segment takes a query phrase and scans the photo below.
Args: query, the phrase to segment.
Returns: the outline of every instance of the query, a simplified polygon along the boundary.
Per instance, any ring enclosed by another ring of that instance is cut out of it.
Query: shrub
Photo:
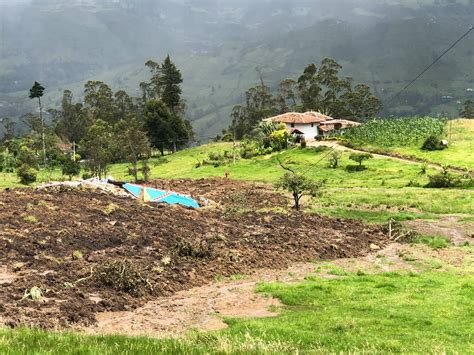
[[[432,151],[438,150],[442,150],[446,147],[442,144],[440,136],[434,135],[429,135],[431,136],[427,137],[422,146],[422,150]]]
[[[333,151],[330,155],[328,160],[329,162],[329,167],[334,169],[338,167],[342,154],[341,153],[337,151]]]
[[[424,187],[433,188],[449,188],[459,186],[461,183],[460,179],[445,171],[445,172],[429,176],[429,183]]]
[[[18,168],[17,173],[17,174],[20,179],[21,184],[28,185],[32,183],[36,182],[37,176],[37,170],[28,165],[24,164]]]
[[[416,237],[414,241],[413,242],[417,244],[424,244],[428,246],[433,249],[442,249],[447,247],[452,244],[449,240],[443,237],[433,236],[421,236],[417,238]]]
[[[63,162],[62,169],[62,174],[68,176],[70,181],[74,175],[75,176],[76,176],[80,174],[81,168],[80,164],[78,162],[68,159],[67,159]]]

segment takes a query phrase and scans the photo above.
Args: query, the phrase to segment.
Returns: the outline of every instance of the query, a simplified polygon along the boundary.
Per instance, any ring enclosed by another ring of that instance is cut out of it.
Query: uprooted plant
[[[153,292],[154,289],[149,280],[142,276],[136,265],[131,260],[120,261],[106,262],[95,274],[95,279],[102,284],[115,290],[125,292],[135,297],[139,297],[145,294]]]
[[[213,254],[213,250],[212,246],[209,242],[204,239],[185,239],[179,238],[174,246],[174,248],[177,254],[182,257],[190,257],[199,259],[210,258]]]

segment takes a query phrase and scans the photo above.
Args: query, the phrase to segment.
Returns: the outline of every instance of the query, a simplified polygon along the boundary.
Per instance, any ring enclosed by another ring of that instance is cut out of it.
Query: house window
[[[291,128],[294,128],[295,126],[295,124],[293,123],[291,123]]]

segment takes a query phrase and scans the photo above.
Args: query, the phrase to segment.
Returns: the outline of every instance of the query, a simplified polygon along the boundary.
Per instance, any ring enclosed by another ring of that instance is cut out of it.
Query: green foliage
[[[147,169],[143,170],[138,168],[139,161],[143,161],[146,167],[147,162],[151,155],[151,150],[150,143],[141,123],[135,118],[133,118],[127,121],[123,120],[120,120],[116,127],[116,132],[118,146],[116,149],[120,152],[120,156],[130,163],[129,174],[133,176],[136,183],[138,180],[138,173],[140,169],[146,182],[145,175],[150,172]]]
[[[416,145],[421,145],[429,136],[433,135],[439,137],[444,136],[446,121],[439,119],[429,117],[415,118],[408,118],[388,119],[379,119],[370,121],[362,125],[344,130],[344,138],[351,143],[355,145],[369,145],[385,147]]]
[[[292,195],[294,202],[294,206],[293,206],[296,210],[300,210],[300,201],[303,196],[306,195],[313,197],[320,195],[324,182],[322,181],[315,181],[301,174],[296,173],[292,171],[288,171],[290,172],[285,173],[275,185],[276,189],[283,189],[287,191]]]
[[[440,137],[435,135],[431,135],[426,138],[422,146],[422,150],[432,151],[438,150],[442,150],[446,147],[442,144]]]
[[[38,98],[38,99],[42,97],[45,89],[39,82],[35,81],[33,86],[30,90],[30,93],[29,98],[31,99]]]
[[[337,168],[339,166],[339,162],[342,156],[342,153],[337,151],[333,151],[329,156],[328,160],[329,164],[329,167],[333,169]]]
[[[343,67],[333,59],[329,58],[323,59],[318,69],[314,63],[307,66],[298,80],[298,87],[303,109],[308,110],[317,111],[335,117],[343,117],[361,120],[366,120],[375,117],[382,108],[381,102],[376,96],[372,94],[368,86],[360,84],[352,88],[352,78],[339,78],[339,72]]]
[[[90,170],[92,174],[100,178],[104,177],[108,169],[108,165],[112,162],[112,149],[114,140],[112,127],[106,122],[99,119],[92,126],[88,127],[84,138],[82,142],[82,148],[87,159],[86,162],[86,167]]]
[[[144,120],[146,129],[152,146],[159,149],[163,156],[165,147],[181,147],[186,145],[192,137],[192,131],[183,119],[178,115],[170,111],[170,110],[163,101],[151,100],[146,104],[144,111]]]
[[[81,171],[81,167],[79,163],[70,159],[66,159],[63,161],[62,170],[62,174],[68,176],[70,181],[71,180],[73,176],[77,176],[79,175]]]
[[[372,159],[373,157],[373,155],[369,153],[351,153],[349,157],[349,159],[350,159],[358,163],[359,163],[359,167],[362,168],[363,165],[362,164],[365,160]]]
[[[37,170],[27,164],[23,164],[18,167],[17,171],[17,175],[20,179],[20,183],[26,185],[32,184],[32,183],[36,182],[37,176]]]
[[[456,187],[461,185],[461,181],[459,177],[457,177],[450,173],[446,171],[443,172],[438,174],[437,174],[429,176],[429,183],[425,186],[428,188],[449,188]]]

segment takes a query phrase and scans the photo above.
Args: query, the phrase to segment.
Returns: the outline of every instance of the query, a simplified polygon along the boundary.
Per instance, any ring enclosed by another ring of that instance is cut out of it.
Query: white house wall
[[[311,127],[311,124],[294,124],[294,128],[291,124],[286,124],[287,128],[291,131],[297,129],[295,130],[301,131],[304,135],[306,141],[310,141],[315,139],[315,138],[318,134],[318,124],[316,123],[315,122],[313,127]]]

